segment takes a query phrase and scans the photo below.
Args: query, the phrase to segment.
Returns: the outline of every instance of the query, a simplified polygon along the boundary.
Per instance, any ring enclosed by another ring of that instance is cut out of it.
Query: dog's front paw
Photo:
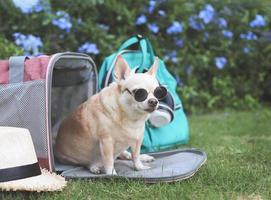
[[[134,163],[134,166],[137,171],[150,169],[152,167],[144,165],[143,165],[141,161]]]
[[[88,167],[90,168],[88,168],[91,173],[96,174],[101,174],[102,172],[102,167],[100,165],[94,164],[90,166]]]
[[[107,169],[106,171],[105,169],[105,173],[108,175],[117,175],[117,173],[115,169]]]
[[[143,162],[152,162],[156,159],[154,157],[146,154],[141,154],[139,157],[139,159]]]
[[[112,175],[117,175],[117,171],[116,173],[115,168],[112,173]]]
[[[151,169],[151,167],[150,166],[142,165],[140,166],[135,166],[135,169],[138,171]]]

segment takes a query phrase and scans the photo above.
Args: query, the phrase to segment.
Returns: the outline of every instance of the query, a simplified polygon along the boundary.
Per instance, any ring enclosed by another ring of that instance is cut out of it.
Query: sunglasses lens
[[[148,96],[148,92],[144,89],[137,89],[136,91],[135,89],[134,96],[134,97],[136,101],[141,102],[145,100],[146,100],[147,96]]]
[[[157,87],[154,91],[154,96],[158,99],[160,100],[166,97],[167,93],[167,89],[165,87],[161,86],[159,87]]]

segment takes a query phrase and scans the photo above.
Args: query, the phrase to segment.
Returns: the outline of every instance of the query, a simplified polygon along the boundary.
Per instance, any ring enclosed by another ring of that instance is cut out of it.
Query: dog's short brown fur
[[[132,159],[136,170],[148,169],[149,167],[142,164],[142,161],[152,161],[154,157],[139,155],[144,133],[145,123],[151,112],[155,110],[159,105],[154,106],[150,104],[149,100],[157,100],[153,94],[154,89],[159,85],[155,77],[158,65],[157,58],[153,65],[147,73],[136,73],[130,69],[125,60],[120,55],[116,61],[115,74],[115,82],[111,84],[100,92],[90,98],[66,118],[61,125],[56,140],[55,149],[55,153],[59,161],[65,163],[69,163],[87,166],[92,173],[100,173],[103,171],[107,174],[116,174],[114,167],[114,160],[119,156],[123,158]],[[132,91],[139,88],[143,88],[150,92],[146,100],[142,102],[137,102],[132,95],[124,89],[128,89]],[[132,155],[125,151],[131,146]]]

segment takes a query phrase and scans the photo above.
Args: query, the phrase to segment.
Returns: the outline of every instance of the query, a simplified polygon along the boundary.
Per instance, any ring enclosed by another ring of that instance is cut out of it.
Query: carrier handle
[[[9,58],[9,83],[18,83],[23,82],[24,74],[24,63],[27,58],[28,60],[28,57],[26,56],[13,56]]]

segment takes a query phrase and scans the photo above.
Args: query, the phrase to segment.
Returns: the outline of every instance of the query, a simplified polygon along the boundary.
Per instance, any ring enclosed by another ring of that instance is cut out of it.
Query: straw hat
[[[40,169],[37,159],[30,133],[27,129],[20,128],[6,127],[0,127],[0,190],[9,191],[14,191],[18,190],[23,191],[58,191],[62,189],[66,184],[65,178],[59,175],[50,172],[44,169]]]

